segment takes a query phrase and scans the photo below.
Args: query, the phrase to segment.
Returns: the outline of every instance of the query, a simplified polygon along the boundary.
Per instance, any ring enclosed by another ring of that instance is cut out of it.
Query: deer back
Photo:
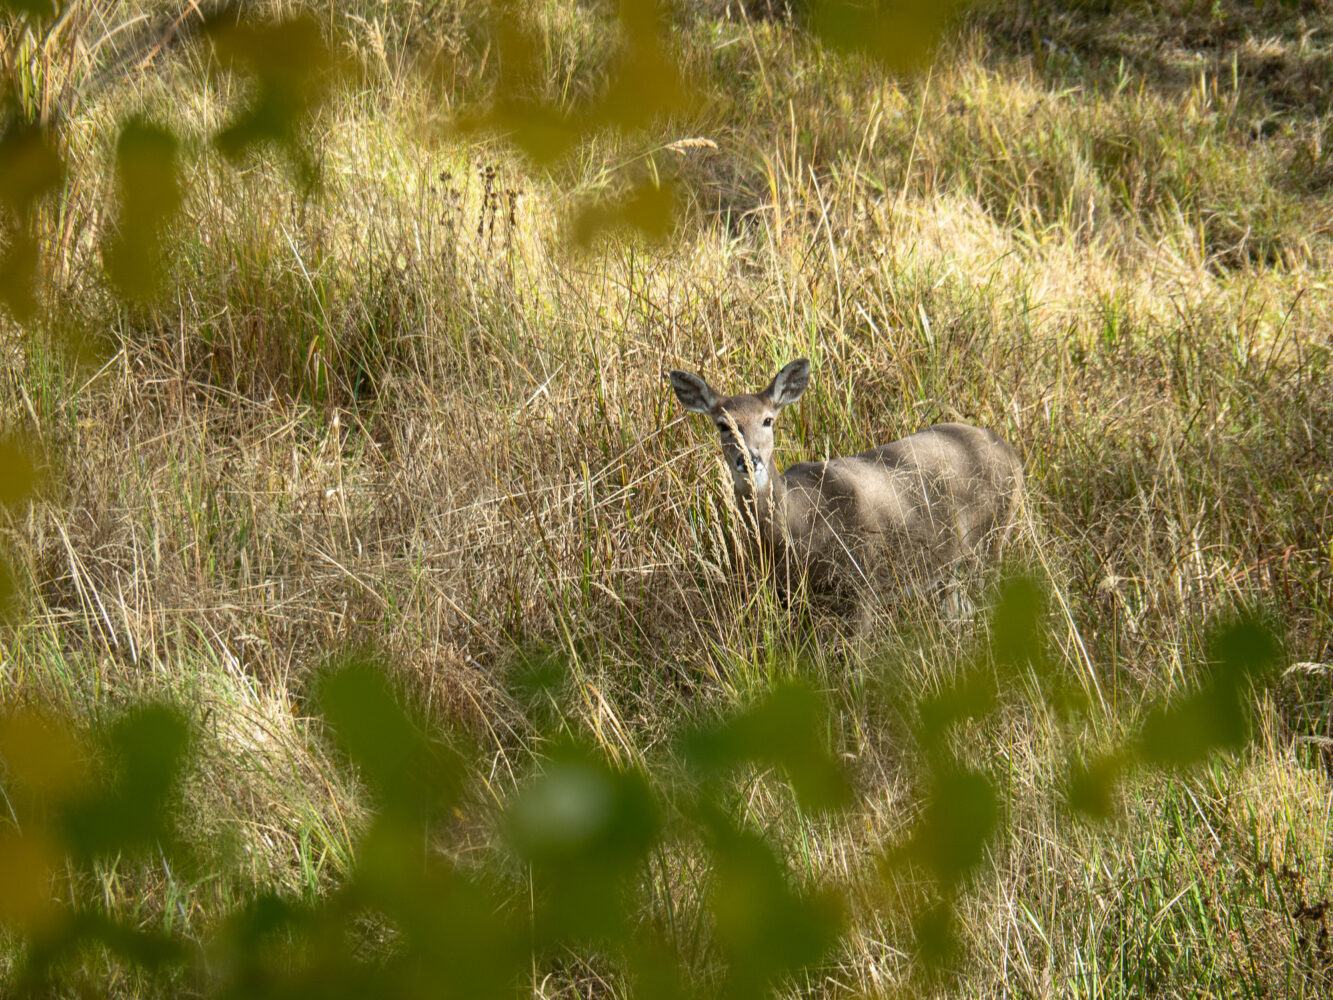
[[[780,535],[786,557],[818,584],[884,582],[885,577],[928,582],[956,563],[989,555],[1007,535],[1015,516],[1023,481],[1021,462],[1014,448],[989,430],[956,423],[938,425],[858,455],[793,465],[782,476],[775,494],[771,528]]]

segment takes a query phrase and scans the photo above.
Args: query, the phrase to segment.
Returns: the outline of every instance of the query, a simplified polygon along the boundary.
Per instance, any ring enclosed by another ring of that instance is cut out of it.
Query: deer
[[[1016,521],[1025,479],[1017,450],[993,431],[962,423],[940,423],[858,454],[795,464],[780,472],[774,460],[774,427],[781,410],[799,401],[810,383],[811,362],[801,357],[780,369],[763,391],[723,396],[696,374],[676,369],[666,373],[678,401],[689,411],[706,415],[715,424],[741,516],[759,543],[782,594],[789,595],[803,585],[809,593],[850,596],[865,614],[867,597],[887,593],[944,593],[944,608],[968,617],[966,598],[957,598],[956,575],[998,556]]]

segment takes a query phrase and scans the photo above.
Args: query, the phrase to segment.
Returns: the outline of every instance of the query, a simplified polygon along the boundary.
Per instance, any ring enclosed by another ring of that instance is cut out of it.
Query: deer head
[[[687,410],[707,415],[717,427],[726,462],[737,492],[741,494],[762,494],[770,488],[776,476],[773,460],[775,421],[780,410],[798,400],[809,385],[810,362],[802,357],[783,367],[764,390],[754,394],[742,394],[720,397],[701,376],[681,370],[669,371],[669,379],[677,397]]]

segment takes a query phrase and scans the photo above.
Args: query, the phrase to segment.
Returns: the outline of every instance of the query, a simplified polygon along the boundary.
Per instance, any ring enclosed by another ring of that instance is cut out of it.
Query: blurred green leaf
[[[1040,666],[1044,659],[1045,627],[1045,595],[1035,580],[1025,575],[1006,578],[1000,585],[990,625],[990,638],[992,654],[998,666],[1012,670],[1032,666]]]
[[[0,621],[8,620],[13,617],[19,606],[19,589],[15,574],[8,556],[4,551],[0,549]]]
[[[52,895],[52,876],[64,858],[55,841],[43,831],[30,829],[24,832],[11,828],[0,828],[0,928],[9,927],[40,934],[54,921],[56,908]]]
[[[648,780],[638,772],[615,770],[586,749],[568,745],[556,749],[541,774],[522,790],[507,810],[507,829],[516,853],[532,867],[534,878],[541,891],[539,933],[586,938],[622,932],[629,917],[624,893],[629,879],[637,873],[657,839],[660,827],[658,807]]]
[[[1217,682],[1238,689],[1247,685],[1261,685],[1271,680],[1281,657],[1281,647],[1273,631],[1257,620],[1244,618],[1211,630],[1207,650],[1208,660],[1214,667],[1214,677]]]
[[[150,974],[158,970],[175,970],[185,968],[191,954],[180,937],[157,930],[138,927],[127,921],[117,920],[91,908],[64,912],[52,932],[30,938],[12,994],[19,996],[45,997],[62,995],[59,965],[64,961],[72,964],[88,954],[90,945],[98,945],[107,952]]]
[[[315,21],[306,14],[267,23],[246,20],[243,6],[237,5],[210,17],[204,29],[218,61],[228,70],[242,70],[253,78],[252,100],[215,136],[218,149],[231,160],[239,159],[257,145],[271,143],[288,152],[303,182],[310,186],[318,181],[316,168],[299,131],[324,99],[338,67],[332,51],[328,48]]]
[[[609,126],[626,133],[641,128],[666,114],[682,111],[688,107],[691,96],[679,68],[679,60],[665,46],[667,14],[660,0],[620,0],[618,12],[623,48],[614,66],[606,89],[590,118],[595,127]]]
[[[491,99],[484,108],[468,109],[454,118],[453,126],[460,134],[470,137],[486,134],[502,136],[512,142],[536,164],[549,164],[565,155],[583,137],[583,126],[575,114],[540,99],[544,47],[534,20],[535,8],[510,0],[497,0],[485,6],[486,15],[483,29],[488,47],[489,62],[498,78]]]
[[[12,228],[7,235],[8,244],[0,254],[0,301],[5,304],[16,320],[23,321],[31,317],[36,307],[36,283],[38,275],[39,258],[37,242],[27,225],[23,223],[21,227]]]
[[[996,830],[1000,816],[998,799],[991,781],[981,772],[955,767],[944,767],[933,777],[925,810],[912,836],[901,853],[901,858],[924,865],[942,889],[950,892],[965,882],[983,862],[987,844]]]
[[[1071,811],[1084,815],[1093,820],[1107,821],[1115,815],[1118,784],[1128,767],[1128,762],[1122,754],[1105,754],[1089,762],[1075,761],[1066,785],[1067,802]]]
[[[115,228],[104,249],[104,262],[109,276],[118,293],[128,298],[146,299],[158,290],[163,271],[161,239],[163,230],[177,213],[181,199],[177,159],[177,142],[170,130],[132,119],[123,126],[117,145],[116,166],[119,194],[119,210]]]
[[[37,482],[37,469],[32,457],[30,447],[17,433],[0,434],[0,507],[18,511],[34,492]],[[19,590],[17,577],[8,552],[0,547],[0,619],[6,619],[17,610]]]
[[[711,851],[713,866],[709,903],[718,943],[729,965],[728,996],[743,998],[764,996],[776,978],[819,961],[838,938],[844,921],[840,900],[832,893],[803,894],[792,887],[784,867],[763,838],[735,829],[728,818],[714,810],[710,824],[712,835]]]
[[[745,761],[778,766],[785,772],[803,809],[811,812],[845,807],[852,799],[852,786],[845,767],[827,748],[827,709],[820,696],[805,686],[793,685],[776,689],[752,707],[720,725],[696,731],[685,738],[684,749],[687,761],[705,777],[727,773]]]
[[[38,200],[62,186],[66,168],[49,129],[12,117],[0,139],[0,201],[8,210],[8,218],[0,219],[0,238],[4,244],[0,256],[0,298],[16,319],[24,320],[31,316],[35,308],[39,259],[37,239],[32,228],[32,212]]]
[[[35,21],[51,20],[64,5],[58,6],[54,0],[0,0],[0,10],[23,16]]]
[[[515,666],[511,683],[516,695],[524,702],[544,701],[553,698],[565,684],[570,674],[568,665],[563,655],[544,647],[536,647],[523,652]]]
[[[390,913],[403,935],[403,952],[417,986],[412,995],[429,995],[451,1000],[508,1000],[514,996],[517,983],[532,971],[532,927],[516,915],[490,886],[436,862]]]
[[[0,506],[15,508],[24,502],[32,493],[36,483],[36,470],[27,448],[13,435],[0,436]]]
[[[212,936],[207,960],[216,972],[218,997],[254,1000],[338,995],[333,990],[326,994],[316,992],[316,966],[325,966],[324,975],[334,974],[347,982],[349,959],[341,893],[332,895],[316,910],[267,893],[234,910]]]
[[[637,232],[652,241],[664,241],[674,229],[675,192],[673,183],[669,181],[659,184],[645,180],[623,196],[587,205],[575,212],[568,233],[573,244],[582,248],[588,247],[599,237],[608,232]]]
[[[535,20],[537,8],[520,0],[491,0],[484,5],[486,37],[494,53],[494,60],[500,74],[499,92],[504,96],[529,96],[540,85],[544,70],[543,57],[544,44]]]
[[[973,666],[946,682],[938,693],[923,698],[917,707],[920,717],[922,746],[929,751],[940,749],[950,728],[956,723],[969,719],[978,719],[990,713],[996,705],[998,692],[995,678],[988,669]]]
[[[215,936],[209,959],[222,981],[215,995],[253,1000],[265,997],[437,997],[454,1000],[499,1000],[513,997],[521,976],[532,972],[531,929],[488,883],[458,872],[438,858],[422,865],[419,839],[405,852],[416,859],[410,881],[389,885],[367,874],[362,863],[350,881],[312,905],[299,905],[270,894],[233,913]],[[375,835],[358,852],[361,859],[369,852],[384,860],[391,843]],[[368,930],[376,941],[365,941]]]
[[[455,117],[454,128],[464,136],[490,134],[505,137],[536,164],[549,164],[561,159],[584,139],[608,128],[623,133],[635,131],[668,114],[686,112],[695,99],[679,68],[679,60],[668,50],[669,18],[660,0],[620,0],[618,11],[620,46],[607,74],[607,85],[596,99],[581,108],[568,108],[541,98],[546,43],[534,23],[532,7],[506,0],[488,5],[485,32],[497,79],[492,95],[484,108],[466,110]],[[660,239],[670,231],[669,208],[644,203],[637,208],[621,205],[618,220]],[[624,215],[626,210],[639,216],[637,221]]]
[[[956,934],[954,908],[949,902],[941,901],[917,914],[913,921],[913,931],[922,961],[928,970],[937,969],[957,954],[959,945]]]
[[[1182,767],[1197,763],[1219,750],[1238,751],[1249,742],[1251,731],[1250,705],[1252,688],[1265,682],[1278,660],[1280,649],[1274,635],[1258,622],[1242,620],[1213,631],[1208,644],[1209,674],[1198,688],[1151,712],[1144,722],[1136,748],[1143,760],[1158,766]]]
[[[20,788],[45,798],[58,797],[67,794],[81,783],[86,776],[86,752],[73,737],[67,726],[32,710],[18,709],[0,718],[0,760],[3,764],[8,793],[12,796],[15,790]]]
[[[636,1000],[690,1000],[694,994],[688,989],[679,958],[670,952],[662,941],[655,939],[634,941],[627,950],[626,963],[630,985],[630,995]]]
[[[810,31],[826,45],[838,52],[862,55],[875,61],[890,73],[901,74],[917,71],[928,62],[951,16],[961,5],[961,0],[812,0],[809,18]]]
[[[578,120],[566,112],[535,100],[516,97],[500,97],[485,111],[466,112],[455,119],[454,128],[465,137],[486,134],[501,135],[511,141],[537,165],[550,164],[566,155],[583,136]]]
[[[145,969],[151,970],[183,966],[189,955],[186,944],[177,936],[155,930],[147,930],[96,912],[85,911],[78,914],[68,932],[70,939],[83,941],[90,940],[99,942],[116,954]]]
[[[113,724],[98,747],[109,769],[102,782],[72,802],[65,813],[65,834],[74,856],[85,859],[119,853],[129,853],[154,845],[162,845],[173,840],[174,828],[171,811],[190,744],[190,729],[181,714],[170,706],[150,704],[131,708]]]
[[[65,166],[49,128],[16,119],[11,120],[0,139],[0,199],[19,220],[25,220],[38,199],[60,187],[65,178]]]
[[[448,813],[459,793],[461,784],[460,761],[451,747],[429,738],[420,722],[407,714],[384,676],[383,668],[372,655],[359,653],[347,657],[318,679],[315,695],[317,709],[331,727],[339,743],[380,798],[380,808],[397,816],[423,821],[436,820]]]

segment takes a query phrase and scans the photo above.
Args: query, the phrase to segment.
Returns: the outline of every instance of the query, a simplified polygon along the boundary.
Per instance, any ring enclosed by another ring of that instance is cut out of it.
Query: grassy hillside
[[[456,732],[471,745],[463,797],[435,846],[464,869],[493,852],[494,812],[565,739],[592,745],[613,767],[658,772],[682,766],[681,732],[717,723],[797,680],[826,703],[819,743],[851,775],[850,805],[812,814],[775,766],[742,768],[719,795],[733,822],[776,850],[793,890],[835,889],[846,912],[837,944],[774,988],[783,995],[1320,996],[1328,989],[1330,662],[1333,658],[1333,288],[1332,9],[1325,3],[990,3],[956,19],[929,68],[908,77],[818,43],[796,18],[714,0],[672,9],[669,54],[693,96],[664,89],[665,116],[633,130],[617,118],[543,164],[471,120],[498,86],[585,115],[623,55],[610,7],[546,3],[533,20],[526,64],[465,3],[335,5],[314,12],[340,76],[292,144],[263,144],[232,160],[212,140],[258,92],[254,76],[224,69],[172,6],[74,3],[40,44],[11,23],[5,36],[8,83],[25,112],[58,121],[66,178],[36,209],[44,272],[30,319],[1,318],[0,419],[40,469],[33,495],[0,509],[0,535],[20,593],[2,633],[0,701],[53,712],[94,734],[143,698],[186,706],[192,751],[174,816],[201,865],[112,856],[56,879],[65,900],[186,942],[208,942],[228,913],[265,892],[317,905],[353,872],[377,800],[316,719],[316,677],[347,650],[371,650],[431,733]],[[927,607],[882,606],[868,634],[826,607],[783,606],[738,544],[729,480],[708,427],[680,411],[661,374],[678,366],[751,391],[800,354],[815,363],[813,389],[780,419],[779,462],[843,454],[953,418],[995,428],[1023,453],[1030,491],[1011,559],[1041,593],[1044,672],[997,658],[992,613],[960,626]],[[1136,752],[1156,705],[1187,697],[1207,672],[1209,629],[1240,614],[1256,614],[1281,637],[1279,673],[1244,699],[1255,721],[1248,746],[1186,768],[1125,766],[1101,823],[1070,810],[1070,775],[1120,746]],[[960,947],[925,971],[921,921],[941,887],[892,861],[896,847],[935,824],[928,711],[981,675],[1000,679],[995,698],[940,736],[949,757],[996,789],[995,833],[949,898]],[[107,239],[125,197],[113,173],[120,124],[135,115],[178,140],[180,212],[165,230],[163,286],[148,302],[121,297],[105,272]],[[634,925],[666,940],[693,992],[724,990],[728,951],[705,851],[668,840],[638,876]],[[90,946],[61,969],[58,988],[124,995],[206,991]],[[591,947],[533,960],[527,988],[543,995],[625,994],[624,969]],[[654,232],[660,190],[674,198],[670,233],[580,233],[636,204]],[[6,932],[0,977],[15,976],[29,956],[21,919]],[[365,947],[393,949],[393,931],[375,931]]]

